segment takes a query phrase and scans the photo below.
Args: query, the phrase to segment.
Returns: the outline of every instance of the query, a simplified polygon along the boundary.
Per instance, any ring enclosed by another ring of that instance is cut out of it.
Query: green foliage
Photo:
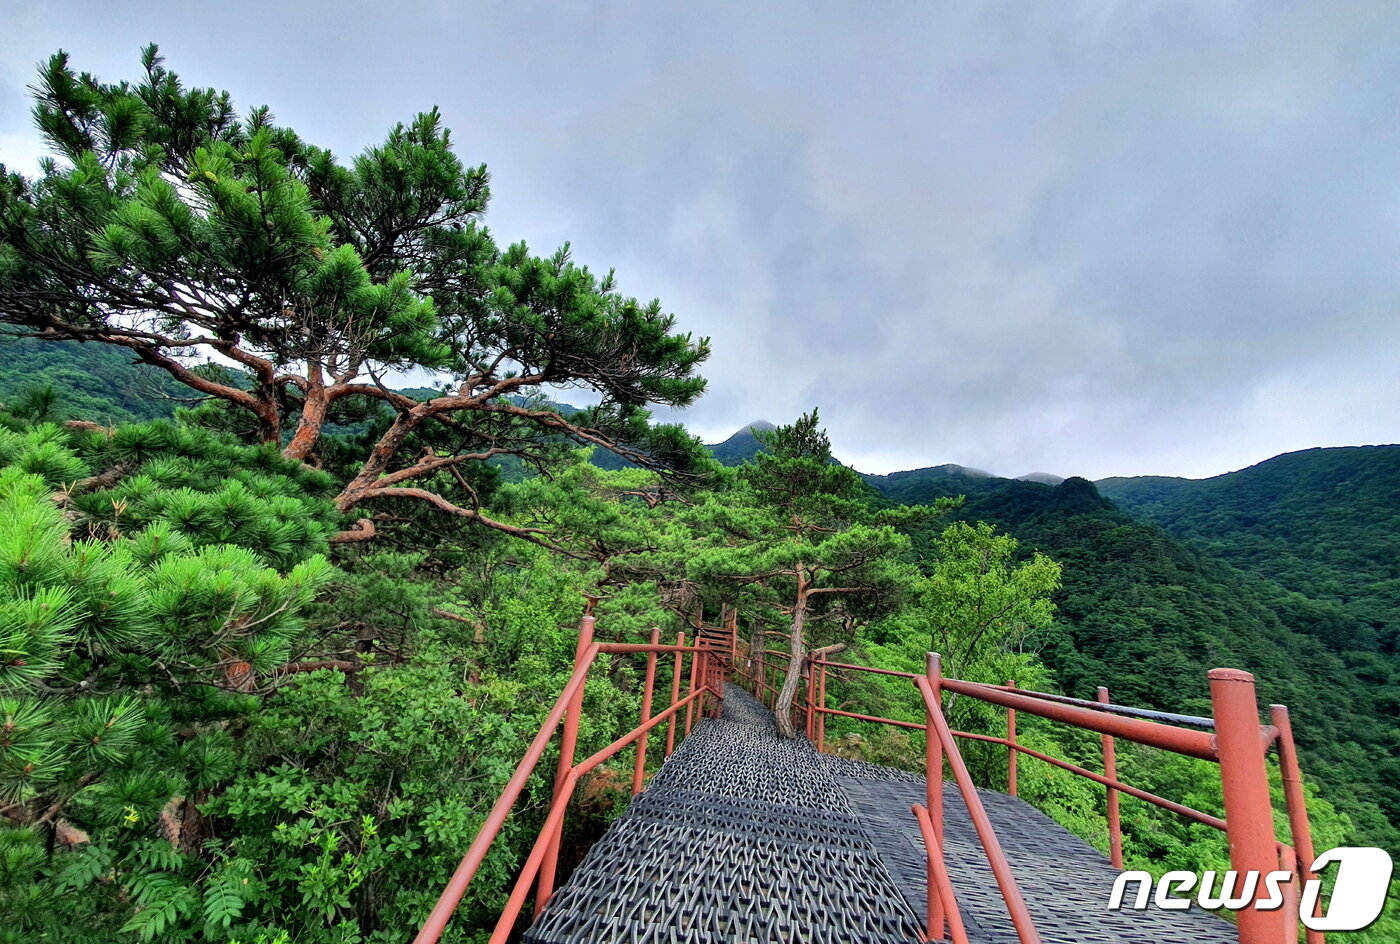
[[[1059,586],[1060,566],[1039,552],[1022,564],[1012,564],[1018,542],[1008,535],[997,535],[991,525],[956,522],[943,531],[934,545],[927,583],[920,588],[920,603],[916,608],[917,617],[929,625],[928,650],[943,653],[949,671],[962,674],[978,670],[998,680],[1005,675],[992,654],[1021,651],[1032,634],[1049,626],[1055,612],[1050,596]],[[971,674],[959,675],[974,681],[987,680]]]
[[[166,373],[133,362],[129,355],[102,345],[43,341],[21,338],[4,338],[0,340],[0,401],[11,411],[35,422],[76,419],[111,425],[171,417],[182,398],[189,398],[192,392],[172,380]]]
[[[12,423],[0,432],[0,713],[0,801],[19,828],[3,832],[5,866],[0,898],[14,917],[3,933],[27,940],[52,938],[67,926],[100,939],[183,940],[202,911],[199,866],[178,849],[171,826],[187,796],[203,796],[232,777],[237,752],[228,727],[257,703],[244,693],[288,661],[305,629],[300,614],[332,575],[324,558],[307,552],[312,541],[269,543],[280,510],[306,536],[314,535],[316,500],[300,490],[316,480],[275,455],[160,424],[125,428],[114,435]],[[228,894],[210,913],[229,915]],[[266,556],[227,541],[232,538],[260,547]],[[53,842],[66,851],[52,856],[43,852]],[[62,915],[50,905],[63,896]]]
[[[320,672],[284,692],[256,717],[246,737],[240,775],[207,809],[221,824],[225,847],[256,863],[265,891],[242,915],[267,929],[292,914],[300,941],[397,941],[424,916],[452,872],[550,706],[552,699],[540,695],[561,690],[572,665],[578,587],[550,571],[535,575],[555,582],[518,596],[517,583],[499,605],[487,606],[491,644],[452,636],[453,620],[434,624],[448,636],[436,642],[433,631],[420,639],[414,664],[369,669],[359,674],[359,692],[349,690],[338,673]],[[546,760],[531,785],[524,812],[512,819],[464,901],[454,927],[471,929],[494,922],[551,790],[552,761]],[[636,716],[635,679],[628,673],[590,682],[579,748],[585,752],[602,747]]]

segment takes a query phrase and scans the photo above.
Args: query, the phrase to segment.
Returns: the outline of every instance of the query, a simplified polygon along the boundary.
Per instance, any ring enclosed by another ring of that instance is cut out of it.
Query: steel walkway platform
[[[728,685],[722,719],[702,721],[584,859],[524,938],[530,944],[719,944],[903,944],[920,941],[925,902],[925,855],[910,806],[923,800],[924,779],[911,774],[820,754],[807,742],[779,739],[769,712],[742,689]],[[1116,872],[1104,856],[1014,796],[985,792],[982,796],[1045,944],[1233,944],[1234,926],[1207,912],[1107,911],[1106,905]],[[950,788],[945,799],[945,844],[952,880],[972,942],[997,944],[1016,940],[960,796]]]

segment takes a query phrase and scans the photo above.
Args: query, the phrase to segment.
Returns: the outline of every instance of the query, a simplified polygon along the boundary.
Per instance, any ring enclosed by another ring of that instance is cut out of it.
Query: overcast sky
[[[188,83],[230,89],[241,108],[264,103],[305,137],[348,157],[417,112],[439,104],[464,159],[489,164],[493,196],[487,222],[501,241],[527,240],[540,253],[571,240],[578,261],[617,272],[627,293],[661,300],[686,330],[713,338],[709,392],[682,420],[711,442],[758,418],[782,422],[818,405],[841,458],[874,473],[956,461],[1004,475],[1216,474],[1307,446],[1396,442],[1400,372],[1400,4],[1259,2],[747,3],[76,3],[48,0],[0,9],[0,161],[30,167],[39,150],[24,91],[39,60],[64,47],[77,67],[111,80],[137,77],[139,47],[152,40]]]

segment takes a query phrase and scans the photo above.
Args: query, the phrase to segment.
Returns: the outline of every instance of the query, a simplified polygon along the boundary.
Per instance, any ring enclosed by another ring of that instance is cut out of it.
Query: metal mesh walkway
[[[545,912],[525,938],[532,944],[624,942],[751,942],[755,944],[822,944],[880,942],[903,944],[920,940],[918,921],[837,787],[829,767],[808,742],[778,739],[770,712],[732,684],[727,689],[722,720],[703,720],[551,899]]]
[[[817,753],[808,742],[778,739],[770,713],[742,689],[728,685],[722,719],[702,721],[577,868],[524,938],[530,944],[565,944],[738,942],[742,944],[903,944],[920,941],[926,859],[909,806],[923,799],[922,777]],[[1115,872],[1097,852],[1018,799],[987,793],[987,806],[1045,942],[1115,942],[1155,944],[1233,942],[1233,926],[1206,913],[1108,912],[1105,907]],[[947,855],[971,940],[996,944],[1015,939],[960,797],[950,791],[945,804]]]
[[[1020,798],[991,791],[979,791],[1044,944],[1236,944],[1235,925],[1193,905],[1188,911],[1134,910],[1110,911],[1106,908],[1117,872],[1106,857]],[[866,771],[833,757],[837,783],[916,913],[923,914],[926,906],[926,852],[909,807],[926,799],[924,779],[897,771],[875,780]],[[952,784],[944,784],[944,843],[950,875],[971,941],[992,944],[1016,944],[1017,939],[962,798]]]

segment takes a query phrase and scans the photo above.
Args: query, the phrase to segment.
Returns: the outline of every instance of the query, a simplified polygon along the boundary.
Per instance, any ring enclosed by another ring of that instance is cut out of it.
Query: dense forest
[[[1038,640],[1039,655],[1068,693],[1091,697],[1101,683],[1123,701],[1163,708],[1204,707],[1204,670],[1217,665],[1243,666],[1258,676],[1261,699],[1291,706],[1312,776],[1334,786],[1336,801],[1380,844],[1396,849],[1400,804],[1400,667],[1393,642],[1383,643],[1369,621],[1349,616],[1334,600],[1309,595],[1272,577],[1268,569],[1233,566],[1196,541],[1188,542],[1117,508],[1088,481],[1073,477],[1056,486],[1014,480],[925,474],[915,471],[870,479],[886,496],[909,503],[958,492],[968,495],[959,516],[993,523],[1062,563],[1064,573],[1055,625]],[[1334,531],[1340,555],[1352,554],[1350,539],[1365,547],[1376,532],[1363,527],[1349,537]],[[1318,495],[1303,497],[1316,518],[1328,514]],[[1347,450],[1326,450],[1280,457],[1277,464]],[[1390,448],[1393,463],[1400,466],[1400,448]]]
[[[1102,492],[1127,512],[1156,524],[1240,569],[1260,574],[1313,600],[1334,604],[1333,621],[1318,633],[1335,650],[1394,653],[1400,646],[1400,558],[1396,554],[1395,536],[1400,529],[1400,446],[1372,446],[1307,450],[1283,455],[1240,471],[1200,481],[1158,477],[1111,479],[1098,483]]]
[[[501,245],[482,223],[490,192],[485,167],[464,165],[433,111],[344,163],[257,109],[240,118],[226,93],[185,86],[150,48],[135,82],[106,84],[54,56],[36,83],[35,118],[57,155],[36,180],[0,171],[0,668],[0,941],[233,941],[259,944],[397,942],[422,920],[570,670],[582,600],[594,598],[603,638],[639,643],[654,625],[673,633],[731,606],[800,662],[806,649],[844,642],[853,660],[913,671],[937,648],[955,676],[1085,695],[1106,684],[1118,701],[1205,712],[1205,669],[1226,664],[1257,673],[1262,697],[1294,708],[1319,845],[1400,845],[1394,556],[1383,552],[1396,523],[1387,451],[1326,450],[1281,458],[1277,477],[1157,482],[1018,481],[938,469],[865,477],[837,461],[815,411],[784,425],[754,424],[709,449],[680,426],[653,423],[648,406],[685,406],[703,395],[708,341],[678,331],[676,318],[557,252]],[[1124,804],[1129,864],[1153,870],[1224,868],[1224,838],[1132,800]],[[542,817],[551,785],[541,777],[466,898],[447,940],[480,941]],[[1107,844],[1101,789],[1027,761],[1021,793],[1100,848]],[[1220,809],[1218,776],[1211,765],[1123,745],[1124,779],[1203,809]],[[581,751],[599,748],[634,722],[640,697],[637,665],[621,658],[589,683]],[[853,721],[830,729],[842,753],[917,768],[921,742]],[[616,772],[602,767],[573,816],[568,854],[576,857],[626,797]],[[907,685],[836,682],[834,696],[909,719],[922,712]],[[1026,743],[1094,766],[1099,740],[1027,720]],[[1004,757],[969,747],[968,760],[988,787],[1004,784]],[[961,699],[951,709],[955,726],[996,730],[1002,719]],[[1389,917],[1357,940],[1391,941],[1397,924]],[[562,401],[582,388],[597,405],[575,410]],[[430,387],[389,384],[403,374],[432,378]]]

